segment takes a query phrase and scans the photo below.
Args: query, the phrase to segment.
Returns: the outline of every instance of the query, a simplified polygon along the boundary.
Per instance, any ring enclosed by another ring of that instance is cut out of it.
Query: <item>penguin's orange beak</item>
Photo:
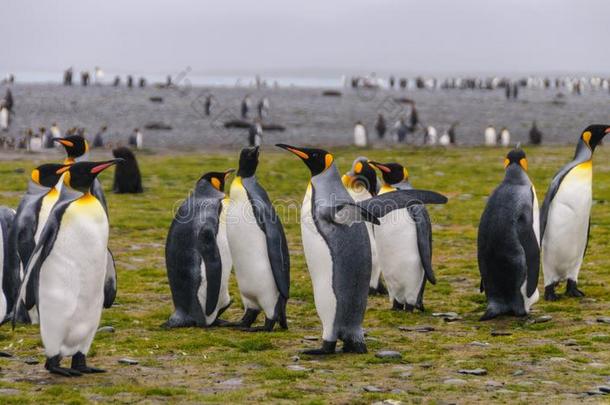
[[[62,174],[67,171],[69,170],[72,165],[73,164],[68,164],[63,166],[56,171],[56,174]]]
[[[369,161],[369,164],[376,168],[385,173],[390,173],[391,171],[392,170],[388,167],[380,163],[372,161]]]
[[[309,159],[309,155],[305,152],[295,147],[289,145],[283,144],[276,144],[275,146],[279,147],[293,153],[302,159],[305,160]]]
[[[97,174],[111,166],[123,161],[125,160],[121,158],[117,158],[119,159],[114,159],[100,164],[95,166],[90,170],[91,174]]]
[[[66,147],[73,147],[74,145],[74,143],[68,140],[61,138],[53,138],[53,141],[57,142],[61,144]]]

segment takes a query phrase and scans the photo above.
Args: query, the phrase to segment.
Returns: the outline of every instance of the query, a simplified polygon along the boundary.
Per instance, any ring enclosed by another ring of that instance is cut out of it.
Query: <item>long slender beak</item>
[[[67,164],[63,166],[56,171],[56,174],[62,174],[67,171],[69,170],[72,165],[73,164]]]
[[[56,138],[52,138],[54,142],[57,142],[61,144],[66,147],[73,147],[74,145],[74,143],[68,140],[62,138],[54,137]]]
[[[391,172],[391,169],[384,165],[380,163],[373,161],[369,161],[368,163],[374,167],[382,171],[382,172],[389,173]]]
[[[607,127],[604,132],[605,135],[610,134],[610,127]]]
[[[93,174],[97,174],[111,166],[123,161],[125,160],[121,158],[117,158],[106,162],[101,163],[95,166],[91,169],[91,173]]]
[[[226,178],[230,175],[235,172],[235,169],[231,168],[224,172],[224,177],[226,181]]]
[[[284,144],[276,144],[275,146],[286,150],[290,152],[291,152],[299,157],[304,160],[309,159],[309,155],[305,152],[296,147]]]

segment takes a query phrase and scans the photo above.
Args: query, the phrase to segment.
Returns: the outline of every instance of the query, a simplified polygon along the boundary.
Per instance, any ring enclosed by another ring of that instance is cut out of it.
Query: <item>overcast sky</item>
[[[527,73],[550,72],[610,74],[610,0],[354,0],[226,0],[220,1],[180,0],[165,1],[153,0],[2,0],[0,71],[59,71],[71,65],[78,70],[100,65],[108,71],[143,73],[174,73],[190,66],[194,72],[226,75],[255,72],[263,74],[333,74],[376,71],[380,73]]]

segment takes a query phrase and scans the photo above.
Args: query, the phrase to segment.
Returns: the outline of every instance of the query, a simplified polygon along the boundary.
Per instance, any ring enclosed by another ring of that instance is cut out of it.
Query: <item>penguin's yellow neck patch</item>
[[[64,165],[73,164],[75,163],[75,159],[71,157],[68,157],[64,159],[63,163]]]
[[[391,192],[396,190],[397,189],[392,186],[387,184],[383,184],[378,194],[380,195],[386,193]]]
[[[59,191],[54,187],[53,186],[49,192],[48,192],[46,196],[51,197],[58,197],[59,195]]]
[[[240,176],[236,176],[231,184],[230,193],[230,197],[232,200],[236,200],[247,199],[247,195],[243,186],[242,179]]]

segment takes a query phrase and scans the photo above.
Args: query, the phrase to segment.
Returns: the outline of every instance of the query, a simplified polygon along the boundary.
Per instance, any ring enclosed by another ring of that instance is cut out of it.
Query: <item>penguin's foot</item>
[[[331,341],[326,341],[324,340],[321,348],[317,349],[313,349],[305,350],[301,352],[302,354],[311,355],[328,355],[335,354],[336,345],[336,341],[330,342]]]
[[[234,323],[221,319],[217,318],[210,326],[217,327],[229,327],[234,325]]]
[[[586,296],[585,295],[585,294],[577,288],[577,282],[569,279],[567,281],[566,296],[573,297],[577,297],[577,298]]]
[[[495,309],[491,308],[487,308],[486,312],[483,315],[483,316],[478,320],[483,321],[489,320],[495,318],[500,315],[502,314]]]
[[[553,283],[545,287],[544,299],[547,301],[555,301],[559,300],[560,297],[556,294],[555,289],[557,283]]]
[[[267,318],[265,319],[265,323],[263,326],[255,327],[241,328],[240,330],[246,331],[249,332],[261,332],[259,331],[269,332],[273,331],[274,326],[276,322],[276,320],[275,320]]]
[[[161,325],[161,328],[167,329],[171,328],[188,327],[192,327],[196,325],[196,322],[190,317],[178,312],[174,312],[166,322]]]
[[[103,373],[107,371],[102,369],[87,366],[86,361],[86,357],[82,352],[77,352],[72,358],[71,369],[85,374],[96,373]]]
[[[61,359],[59,355],[57,355],[46,359],[45,367],[50,373],[59,375],[67,377],[82,376],[82,373],[75,369],[61,367],[60,364]]]
[[[404,304],[399,303],[395,298],[393,301],[392,310],[396,311],[400,311],[404,310]]]
[[[343,353],[351,353],[362,354],[367,353],[367,348],[365,342],[362,342],[350,340],[345,340],[344,342],[343,349]]]
[[[413,305],[406,303],[404,306],[404,311],[407,312],[413,313],[416,307]]]
[[[261,310],[247,309],[240,321],[232,323],[231,321],[224,326],[232,327],[241,328],[249,328],[256,320]]]

